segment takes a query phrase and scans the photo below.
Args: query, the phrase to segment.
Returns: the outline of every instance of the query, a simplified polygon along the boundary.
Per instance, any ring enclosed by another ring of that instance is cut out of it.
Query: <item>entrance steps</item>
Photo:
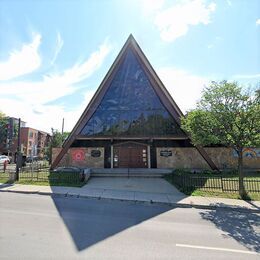
[[[90,175],[94,177],[162,177],[165,175],[172,173],[172,169],[159,169],[155,168],[151,169],[143,168],[113,168],[115,169],[107,168],[91,168],[90,171]]]

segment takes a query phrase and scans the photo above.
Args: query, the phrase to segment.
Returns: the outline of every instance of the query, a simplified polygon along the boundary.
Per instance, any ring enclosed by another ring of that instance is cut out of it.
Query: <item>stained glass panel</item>
[[[132,50],[128,48],[125,58],[114,77],[98,108],[83,129],[81,133],[82,135],[93,136],[165,136],[183,134],[179,127],[173,118],[165,108],[152,87],[149,80]]]

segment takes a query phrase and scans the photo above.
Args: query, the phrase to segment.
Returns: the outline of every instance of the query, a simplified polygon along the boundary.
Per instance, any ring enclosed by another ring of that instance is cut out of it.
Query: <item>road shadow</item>
[[[257,204],[253,201],[246,200],[245,202],[246,202],[255,208],[259,210],[260,210],[260,207],[256,205]]]
[[[210,221],[219,229],[225,232],[239,243],[247,248],[252,251],[260,253],[260,218],[259,214],[255,213],[246,212],[231,210],[215,209],[217,210],[213,210],[205,212],[200,212],[201,217],[205,220]],[[221,206],[220,202],[217,206]]]
[[[161,206],[158,205],[140,204],[132,202],[126,202],[107,200],[90,199],[68,198],[53,196],[53,200],[59,213],[72,237],[78,251],[83,250],[116,234],[141,223],[156,216],[172,209],[172,207],[163,205]]]

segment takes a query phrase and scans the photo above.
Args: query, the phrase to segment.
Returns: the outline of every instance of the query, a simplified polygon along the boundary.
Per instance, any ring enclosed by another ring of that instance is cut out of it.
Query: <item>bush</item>
[[[226,170],[222,171],[222,174],[225,175],[233,175],[231,176],[235,175],[238,176],[238,170],[236,169],[229,169],[231,170]]]
[[[178,175],[192,174],[191,170],[186,169],[182,169],[181,168],[173,170],[173,172],[171,173]]]

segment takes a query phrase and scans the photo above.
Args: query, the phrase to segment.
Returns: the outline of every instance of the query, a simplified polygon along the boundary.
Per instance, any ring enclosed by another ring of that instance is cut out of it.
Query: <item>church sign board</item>
[[[172,151],[170,150],[161,150],[160,152],[160,156],[164,157],[168,157],[172,156]]]

